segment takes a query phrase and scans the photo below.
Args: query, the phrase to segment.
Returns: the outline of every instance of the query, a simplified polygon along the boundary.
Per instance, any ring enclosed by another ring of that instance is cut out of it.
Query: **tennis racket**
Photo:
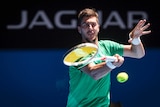
[[[81,43],[83,44],[79,44],[75,46],[70,49],[64,54],[63,63],[68,66],[78,66],[82,64],[84,64],[98,60],[111,61],[111,62],[116,60],[116,57],[112,56],[107,56],[96,58],[95,57],[98,53],[98,46],[92,43]]]

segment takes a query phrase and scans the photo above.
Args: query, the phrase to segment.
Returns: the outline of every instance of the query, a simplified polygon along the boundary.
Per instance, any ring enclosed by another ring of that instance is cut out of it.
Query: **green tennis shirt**
[[[67,105],[66,107],[109,107],[110,101],[110,73],[107,74],[107,75],[102,78],[98,80],[95,80],[91,77],[74,66],[70,66],[72,67],[69,67],[69,78],[70,76],[69,85],[69,91]],[[99,51],[96,57],[100,57],[104,55],[107,55],[112,56],[116,54],[123,55],[123,45],[113,41],[107,40],[100,40],[98,45],[99,49]],[[96,64],[103,62],[101,61],[95,61]]]

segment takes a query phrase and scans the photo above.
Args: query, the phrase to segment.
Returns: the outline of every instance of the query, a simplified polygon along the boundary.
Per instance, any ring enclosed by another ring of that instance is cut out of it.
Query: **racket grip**
[[[114,62],[117,58],[113,56],[106,56],[106,62]]]

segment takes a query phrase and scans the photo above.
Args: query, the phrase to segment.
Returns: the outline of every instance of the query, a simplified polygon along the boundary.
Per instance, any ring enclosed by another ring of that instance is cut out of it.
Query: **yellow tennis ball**
[[[125,72],[122,72],[118,73],[117,77],[117,81],[121,83],[123,83],[127,81],[129,77],[127,73]]]

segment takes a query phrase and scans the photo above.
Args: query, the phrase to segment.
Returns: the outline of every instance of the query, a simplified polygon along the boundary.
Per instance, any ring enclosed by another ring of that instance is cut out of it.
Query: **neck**
[[[97,38],[91,41],[87,39],[82,39],[83,44],[84,43],[89,42],[87,43],[92,43],[98,45],[98,39]]]

